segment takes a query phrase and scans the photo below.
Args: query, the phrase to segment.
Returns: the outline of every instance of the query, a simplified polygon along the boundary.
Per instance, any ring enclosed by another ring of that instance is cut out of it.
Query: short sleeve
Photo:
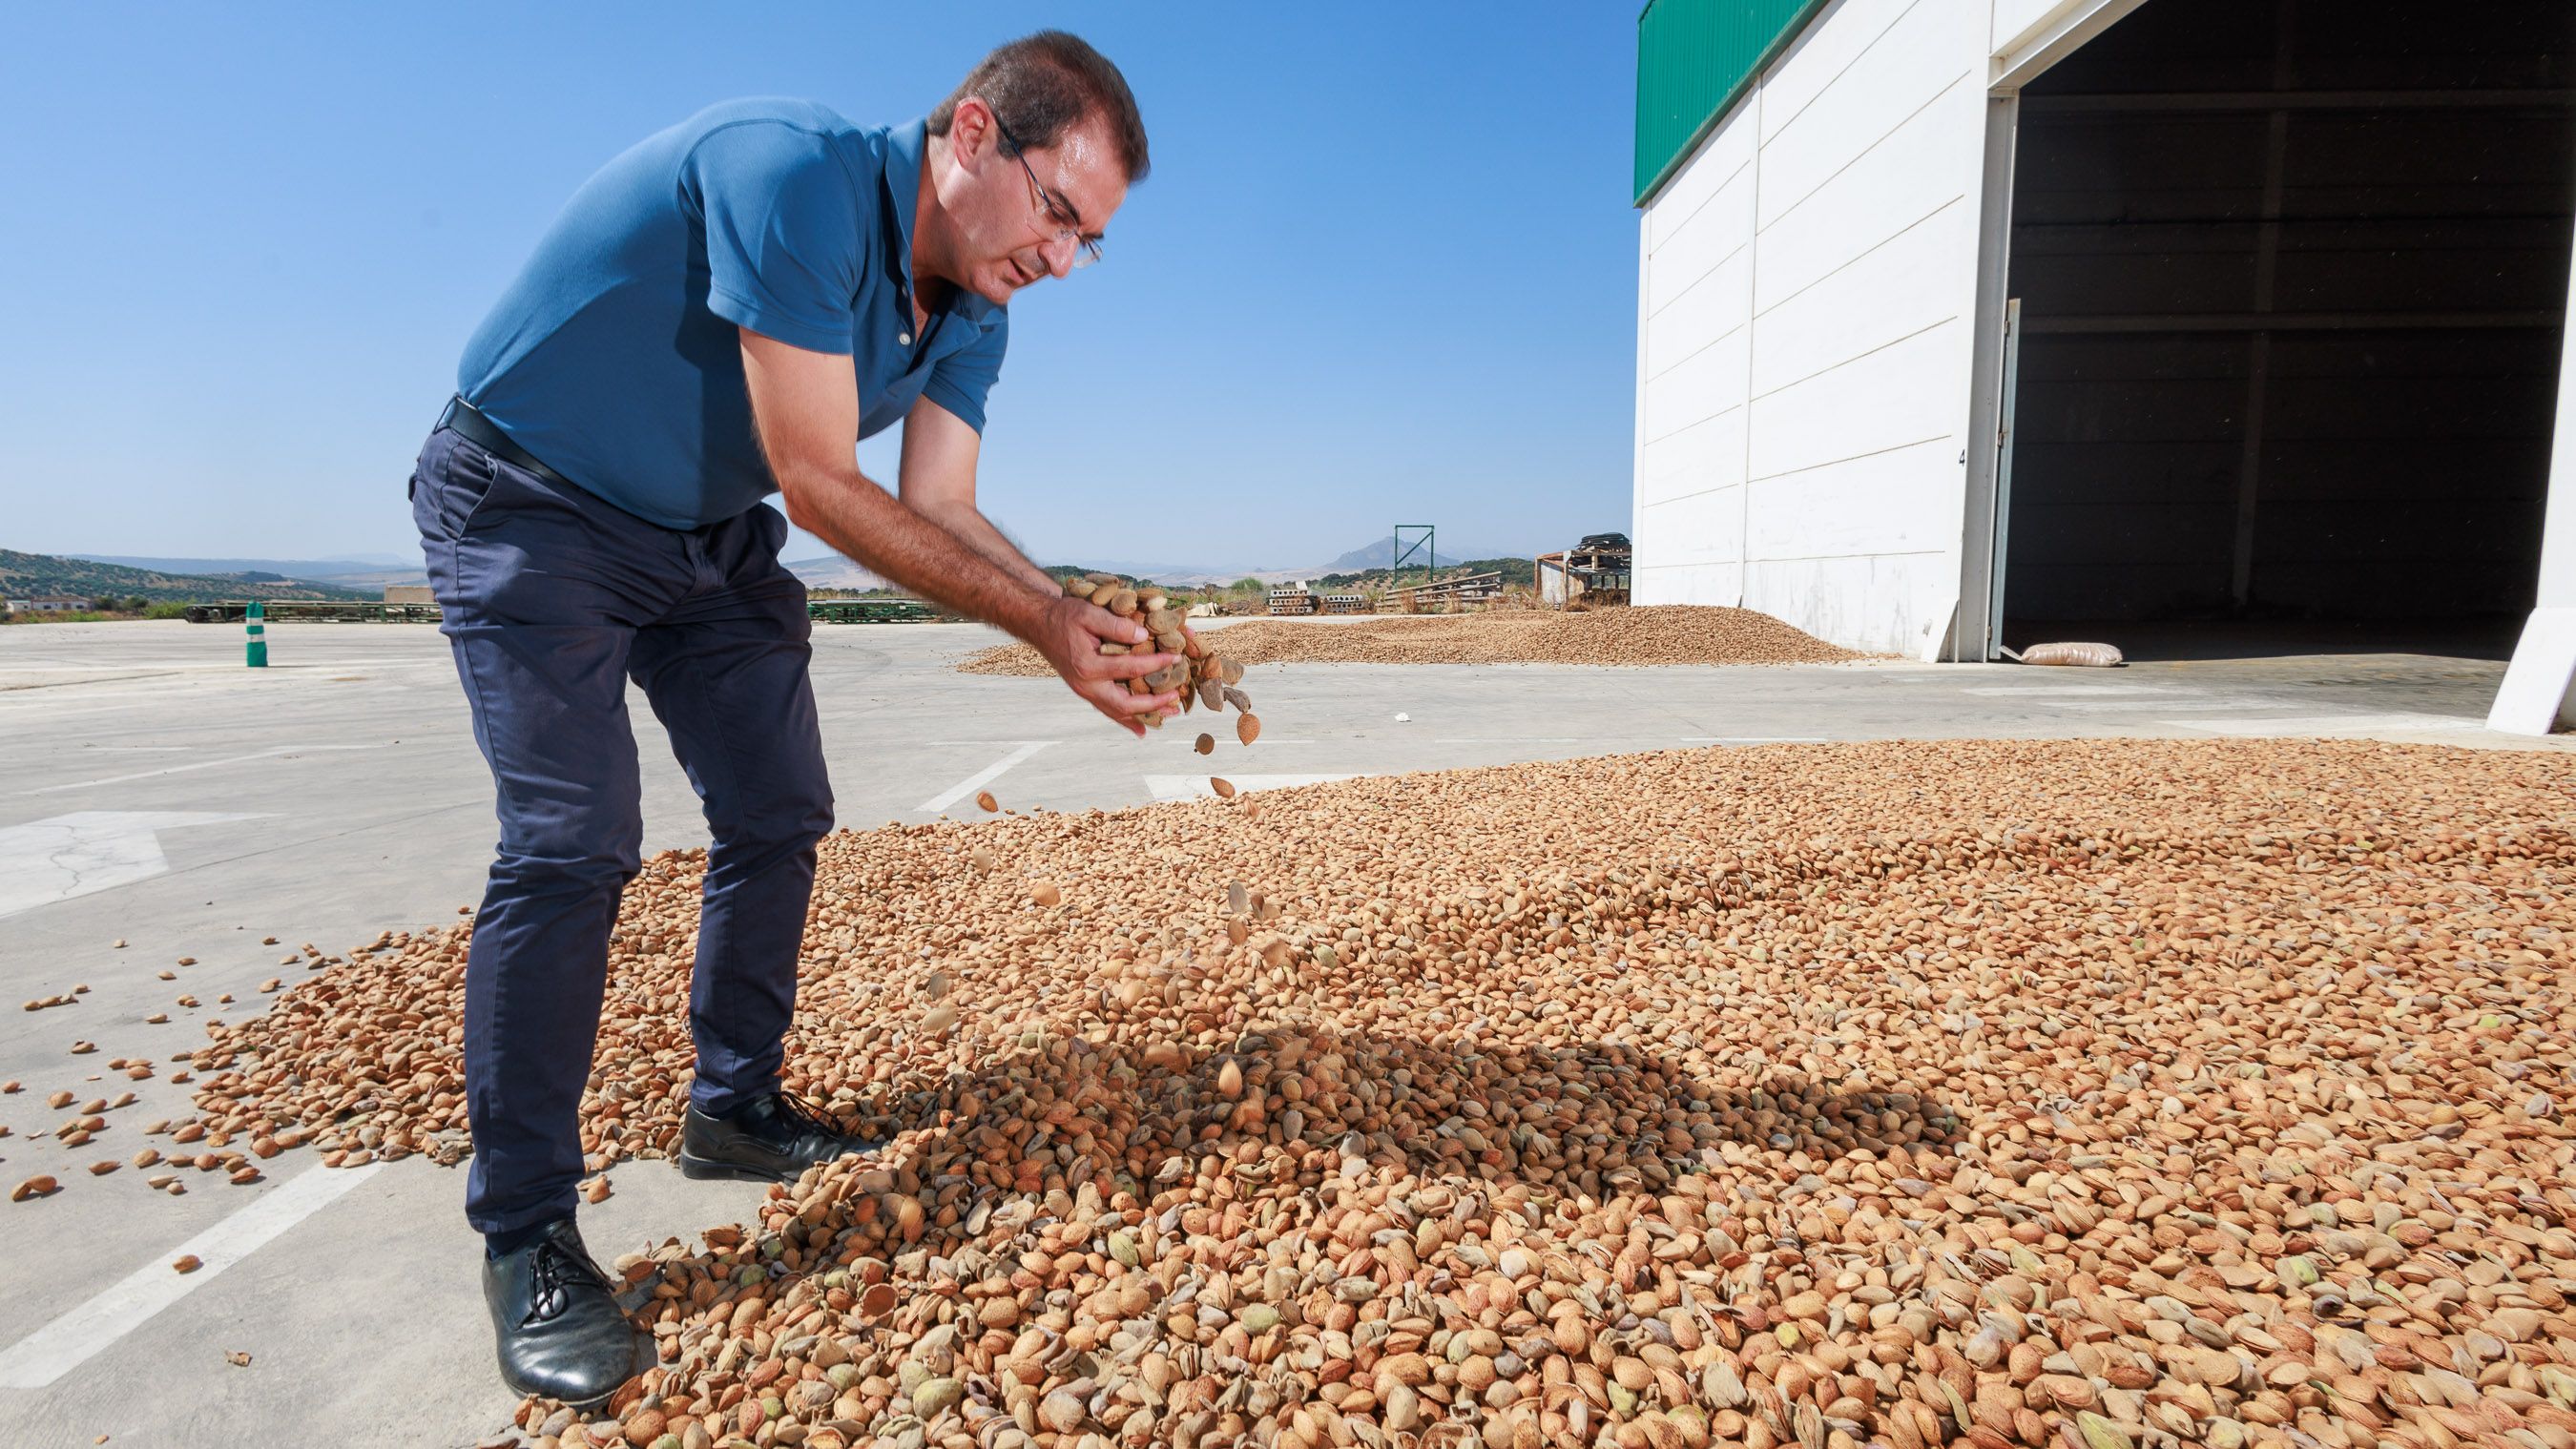
[[[715,130],[697,144],[684,168],[684,184],[695,192],[703,220],[710,281],[709,308],[720,317],[764,336],[812,351],[847,355],[853,350],[854,304],[862,252],[858,191],[825,137],[781,122],[744,122]]]
[[[997,380],[1007,345],[1007,310],[995,309],[984,318],[982,335],[973,343],[937,361],[922,394],[974,428],[979,434],[984,430],[987,397]]]

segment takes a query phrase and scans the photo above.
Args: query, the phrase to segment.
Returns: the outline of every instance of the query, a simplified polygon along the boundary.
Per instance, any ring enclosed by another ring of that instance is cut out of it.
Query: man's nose
[[[1051,275],[1060,279],[1066,276],[1072,268],[1072,263],[1079,250],[1079,240],[1058,238],[1041,246],[1041,256],[1046,262]]]

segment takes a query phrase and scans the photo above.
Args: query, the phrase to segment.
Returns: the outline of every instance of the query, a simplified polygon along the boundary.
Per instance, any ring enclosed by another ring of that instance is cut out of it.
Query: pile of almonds
[[[2576,1425],[2576,758],[2347,742],[2062,741],[1786,745],[1537,764],[1266,791],[1262,813],[1208,802],[834,835],[823,848],[787,1076],[893,1143],[771,1191],[754,1220],[617,1258],[663,1360],[595,1413],[529,1402],[518,1425],[539,1444],[885,1446],[1398,1445],[2163,1449],[2180,1444],[2569,1449]],[[328,1151],[425,1151],[457,1122],[462,926],[301,983],[199,1054],[206,1119],[239,1133],[306,1127]],[[687,959],[702,861],[658,856],[627,896],[585,1125],[595,1160],[666,1153],[685,1097]]]
[[[1352,622],[1260,619],[1228,624],[1210,635],[1221,640],[1228,659],[1247,664],[1298,662],[1399,664],[1538,663],[1593,665],[1777,664],[1850,661],[1864,656],[1821,641],[1771,616],[1743,609],[1697,606],[1646,606],[1575,613],[1507,611],[1451,616],[1371,618]],[[1052,674],[1042,655],[1025,645],[1012,644],[980,651],[958,665],[964,673],[1033,677]]]
[[[1139,624],[1149,632],[1151,650],[1182,657],[1162,670],[1127,681],[1131,694],[1147,696],[1179,689],[1184,713],[1201,704],[1215,712],[1230,704],[1237,709],[1243,742],[1248,745],[1259,729],[1248,699],[1239,689],[1244,667],[1205,648],[1163,591],[1151,586],[1131,587],[1110,574],[1070,577],[1061,584],[1068,596],[1085,599],[1119,617]],[[1129,653],[1128,646],[1103,642],[1101,653],[1115,655]],[[1035,649],[1018,645],[1040,661],[1039,674],[1054,673]],[[1145,724],[1159,729],[1163,715],[1144,716]]]

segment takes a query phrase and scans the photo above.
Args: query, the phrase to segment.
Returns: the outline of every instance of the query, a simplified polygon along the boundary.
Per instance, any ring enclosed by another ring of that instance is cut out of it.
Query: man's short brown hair
[[[929,135],[947,136],[958,101],[970,96],[981,99],[1023,148],[1053,147],[1068,130],[1095,113],[1105,120],[1128,184],[1144,180],[1150,168],[1147,137],[1135,99],[1118,68],[1085,41],[1061,30],[1044,30],[995,48],[926,120]]]

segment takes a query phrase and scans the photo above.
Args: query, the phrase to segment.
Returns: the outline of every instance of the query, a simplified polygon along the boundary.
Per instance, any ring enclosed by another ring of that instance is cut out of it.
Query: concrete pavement
[[[447,922],[476,897],[493,836],[488,786],[442,639],[412,626],[272,624],[272,668],[243,669],[240,629],[179,623],[21,626],[0,631],[0,1079],[25,1083],[0,1101],[0,1182],[54,1173],[64,1192],[0,1209],[0,1292],[14,1311],[0,1335],[0,1420],[8,1443],[202,1445],[330,1440],[392,1445],[469,1443],[505,1423],[513,1401],[493,1377],[459,1175],[411,1158],[324,1194],[298,1182],[319,1167],[290,1152],[252,1187],[191,1171],[182,1198],[150,1190],[132,1166],[94,1179],[86,1167],[165,1143],[142,1127],[188,1108],[170,1055],[203,1042],[204,1022],[258,1011],[264,981],[313,974],[280,960],[307,942],[336,955],[378,935]],[[1134,742],[1050,681],[960,676],[949,665],[997,636],[969,625],[818,628],[815,676],[844,824],[974,817],[976,787],[1021,810],[1115,807],[1200,792],[1212,772],[1246,786],[1629,751],[1781,741],[1953,737],[2349,735],[2514,748],[2576,746],[2492,735],[2479,728],[2502,664],[2365,654],[2158,664],[2105,671],[1902,664],[1666,669],[1529,666],[1257,666],[1246,680],[1266,730],[1249,752],[1223,728],[1211,760],[1190,753],[1195,717]],[[758,1188],[685,1182],[664,1163],[625,1163],[584,1229],[601,1258],[748,1214]],[[648,850],[704,843],[693,797],[639,697]],[[83,1148],[45,1136],[71,1115],[43,1102],[56,1089],[83,1101],[136,1093]],[[193,1239],[239,1254],[170,1292],[157,1274]],[[77,1004],[27,1013],[15,1004],[82,986]],[[118,1059],[149,1061],[148,1081],[107,1069]]]

